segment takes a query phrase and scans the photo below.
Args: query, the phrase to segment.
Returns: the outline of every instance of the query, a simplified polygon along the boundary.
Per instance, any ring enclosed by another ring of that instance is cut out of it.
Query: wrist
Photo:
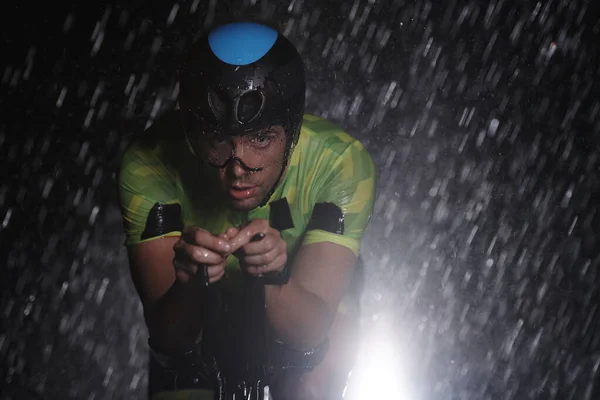
[[[263,279],[265,285],[270,286],[279,286],[284,285],[288,283],[290,278],[290,272],[289,263],[285,263],[279,270],[263,275],[261,279]]]

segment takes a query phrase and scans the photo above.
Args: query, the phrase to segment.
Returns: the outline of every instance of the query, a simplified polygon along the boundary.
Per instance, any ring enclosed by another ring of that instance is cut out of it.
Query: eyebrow
[[[266,128],[264,129],[263,129],[248,133],[248,136],[253,136],[269,134],[278,134],[279,132],[272,128]]]
[[[246,133],[246,134],[242,136],[249,136],[249,137],[261,135],[274,135],[272,136],[280,135],[284,135],[284,132],[279,129],[272,127],[268,127],[270,128],[265,128],[251,132]],[[207,132],[204,136],[212,139],[215,138],[228,138],[231,136],[223,131],[213,131]]]

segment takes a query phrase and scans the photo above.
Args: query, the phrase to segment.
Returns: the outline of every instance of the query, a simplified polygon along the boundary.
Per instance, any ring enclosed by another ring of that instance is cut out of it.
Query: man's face
[[[229,207],[237,210],[248,211],[258,207],[263,201],[277,182],[283,166],[286,144],[285,132],[281,126],[276,126],[239,137],[227,137],[209,136],[198,142],[199,156],[213,166],[207,168],[207,172],[218,182],[219,190]]]

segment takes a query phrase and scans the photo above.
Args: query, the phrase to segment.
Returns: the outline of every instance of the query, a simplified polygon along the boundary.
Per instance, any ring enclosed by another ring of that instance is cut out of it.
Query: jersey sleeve
[[[138,146],[132,146],[123,155],[119,169],[118,182],[119,198],[127,246],[167,236],[180,236],[182,228],[181,207],[178,195],[175,176],[161,161],[154,150]]]
[[[338,244],[350,249],[358,256],[361,240],[372,213],[375,195],[376,179],[375,167],[369,154],[359,141],[354,140],[348,146],[335,160],[330,167],[325,180],[321,183],[312,214],[303,243],[307,244],[326,241]]]

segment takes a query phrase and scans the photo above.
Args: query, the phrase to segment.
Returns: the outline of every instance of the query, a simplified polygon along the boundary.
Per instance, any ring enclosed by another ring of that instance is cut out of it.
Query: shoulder
[[[120,158],[119,175],[124,176],[151,178],[151,177],[172,178],[176,175],[177,165],[177,156],[184,140],[178,140],[180,133],[180,128],[178,124],[174,112],[169,112],[158,120],[151,126],[139,134],[133,136],[129,145]]]
[[[375,194],[376,172],[371,157],[361,142],[346,132],[338,125],[323,118],[307,115],[304,119],[299,145],[298,168],[298,184],[296,190],[302,194],[295,197],[305,200],[302,204],[307,219],[306,235],[302,243],[331,242],[349,248],[357,256],[360,246],[360,241],[371,213]]]
[[[332,167],[332,164],[346,164],[346,169],[352,164],[357,166],[361,165],[370,170],[372,169],[372,160],[369,153],[360,141],[348,133],[337,124],[324,118],[309,114],[304,114],[302,129],[299,143],[302,148],[301,152],[306,159],[302,161],[314,163],[320,158],[320,163]]]
[[[339,125],[327,119],[309,114],[304,114],[301,135],[309,146],[320,146],[328,149],[335,153],[339,154],[344,152],[348,146],[358,141],[353,137],[342,129]]]

